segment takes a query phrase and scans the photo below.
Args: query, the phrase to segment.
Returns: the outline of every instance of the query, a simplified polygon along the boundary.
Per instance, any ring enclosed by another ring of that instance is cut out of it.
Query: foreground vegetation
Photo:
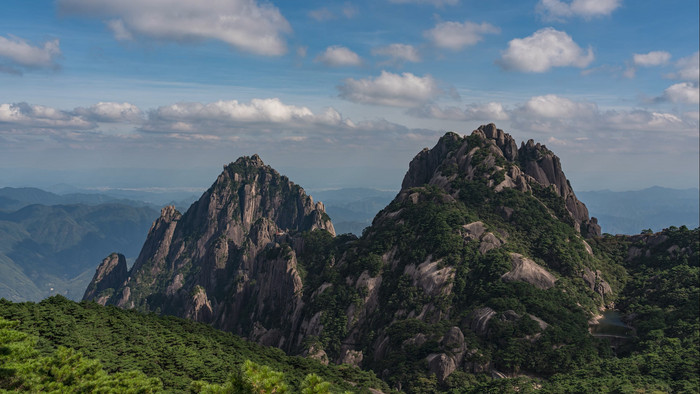
[[[14,303],[0,299],[0,317],[4,318],[0,348],[7,361],[2,370],[0,388],[32,391],[61,390],[62,385],[70,385],[70,390],[88,392],[107,387],[117,381],[134,380],[134,386],[126,386],[116,391],[153,392],[163,390],[171,392],[201,391],[206,392],[222,392],[227,387],[251,385],[258,381],[273,381],[275,387],[285,387],[290,392],[298,392],[308,387],[326,388],[332,392],[350,390],[362,392],[371,387],[387,390],[387,386],[372,374],[350,366],[325,366],[313,360],[286,356],[281,350],[262,346],[214,329],[206,325],[177,318],[142,314],[113,307],[105,307],[89,302],[76,303],[57,295],[38,303]],[[72,371],[71,377],[65,378],[60,370]]]

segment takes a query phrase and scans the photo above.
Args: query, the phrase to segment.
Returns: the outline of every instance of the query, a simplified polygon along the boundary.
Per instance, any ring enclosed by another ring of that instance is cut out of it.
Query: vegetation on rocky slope
[[[66,368],[77,372],[74,378],[86,385],[94,379],[108,381],[134,378],[155,391],[161,385],[166,391],[188,391],[191,387],[210,388],[231,383],[231,379],[241,379],[241,368],[247,362],[258,366],[248,366],[248,374],[263,373],[254,369],[263,369],[278,372],[277,380],[294,392],[301,390],[308,375],[312,374],[332,384],[333,390],[356,390],[362,392],[371,387],[386,391],[386,385],[371,373],[347,366],[325,366],[316,361],[300,357],[290,357],[278,349],[259,345],[199,323],[173,317],[166,317],[103,306],[90,302],[76,303],[56,295],[39,303],[14,303],[0,299],[0,318],[4,319],[1,342],[3,357],[9,357],[0,376],[0,388],[10,389],[20,387],[30,391],[36,391],[45,386],[22,386],[21,379],[54,382],[59,380],[52,368]],[[27,375],[34,364],[43,366],[36,373],[42,376]],[[15,321],[8,328],[8,321]]]

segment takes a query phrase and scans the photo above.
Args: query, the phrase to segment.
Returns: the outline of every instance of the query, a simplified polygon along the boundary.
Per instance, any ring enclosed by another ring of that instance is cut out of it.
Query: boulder
[[[541,289],[548,289],[554,286],[556,279],[550,272],[533,261],[517,253],[510,253],[512,266],[512,270],[501,276],[501,279],[507,282],[512,281],[517,281],[529,283]]]

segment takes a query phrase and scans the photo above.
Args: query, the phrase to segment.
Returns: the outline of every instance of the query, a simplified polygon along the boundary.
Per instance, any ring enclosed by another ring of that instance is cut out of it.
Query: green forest
[[[385,391],[388,386],[371,373],[347,366],[327,366],[310,359],[288,356],[278,349],[259,345],[199,323],[172,317],[165,317],[103,306],[90,302],[77,303],[55,295],[39,303],[14,303],[0,299],[0,315],[3,319],[0,334],[0,355],[3,365],[0,374],[0,389],[9,390],[63,392],[233,392],[308,392],[313,393],[354,391],[365,392],[372,387]],[[237,391],[240,386],[248,389]]]

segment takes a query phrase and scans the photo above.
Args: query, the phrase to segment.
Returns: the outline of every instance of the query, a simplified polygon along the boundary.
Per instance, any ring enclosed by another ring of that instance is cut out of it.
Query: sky
[[[319,1],[206,0],[3,0],[0,15],[0,187],[68,184],[84,188],[143,188],[197,190],[209,186],[224,165],[243,155],[259,154],[264,162],[309,190],[364,186],[397,191],[410,161],[423,147],[432,147],[447,130],[467,135],[483,124],[494,123],[519,141],[534,139],[556,152],[575,190],[638,190],[654,185],[678,188],[697,188],[699,176],[699,5],[697,0],[541,0],[522,1],[424,0]]]

